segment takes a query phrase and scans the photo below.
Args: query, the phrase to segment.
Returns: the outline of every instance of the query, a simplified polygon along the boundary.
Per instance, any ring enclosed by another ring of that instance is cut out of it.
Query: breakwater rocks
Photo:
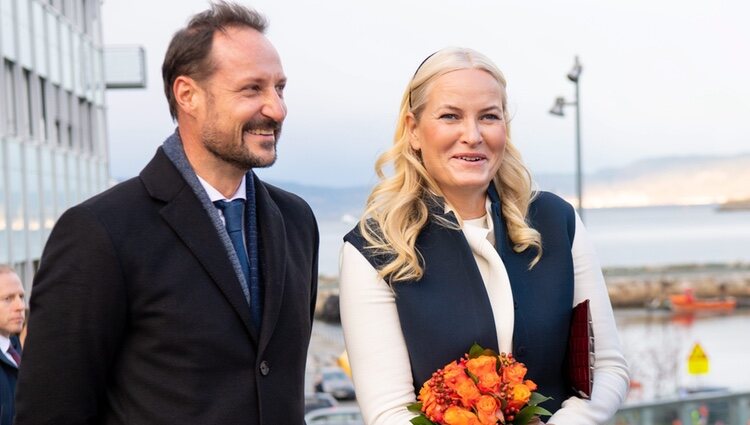
[[[736,263],[734,264],[698,264],[657,267],[615,268],[608,268],[603,271],[612,305],[616,308],[633,308],[663,306],[670,295],[683,292],[690,287],[698,298],[708,298],[726,296],[732,296],[738,299],[740,307],[750,307],[750,263]],[[320,276],[316,318],[335,323],[340,321],[338,306],[338,277]]]
[[[605,269],[605,279],[610,297],[614,307],[632,307],[659,306],[664,305],[670,294],[680,294],[690,287],[697,298],[710,298],[732,296],[738,299],[740,306],[746,307],[750,306],[750,264],[740,263],[732,264],[685,265],[656,268],[618,269]]]

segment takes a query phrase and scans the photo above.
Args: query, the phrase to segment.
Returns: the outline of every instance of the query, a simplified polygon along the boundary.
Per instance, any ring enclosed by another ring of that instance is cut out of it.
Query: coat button
[[[263,376],[267,376],[270,372],[270,367],[267,361],[266,362],[265,360],[260,363],[260,367],[259,368],[260,372]]]
[[[517,310],[518,310],[518,304],[515,300],[513,304],[514,305],[514,309]]]
[[[525,356],[526,352],[526,348],[522,346],[517,348],[515,353],[515,357],[519,359]]]

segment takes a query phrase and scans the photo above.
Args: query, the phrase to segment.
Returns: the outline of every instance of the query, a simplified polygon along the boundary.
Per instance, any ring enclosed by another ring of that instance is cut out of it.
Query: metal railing
[[[620,410],[608,425],[750,425],[750,392],[734,392],[723,391],[692,394],[681,397],[627,405]]]

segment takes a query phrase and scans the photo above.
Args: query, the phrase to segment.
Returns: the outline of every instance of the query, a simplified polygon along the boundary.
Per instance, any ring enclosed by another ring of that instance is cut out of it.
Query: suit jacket
[[[14,413],[14,400],[15,390],[18,372],[18,367],[9,360],[7,358],[5,354],[0,354],[0,425],[11,425]],[[10,336],[10,344],[21,354],[21,347],[19,339],[15,336]]]
[[[127,181],[65,212],[57,223],[44,250],[40,269],[35,278],[23,371],[19,378],[16,424],[154,424],[303,424],[304,372],[317,288],[317,227],[310,207],[299,197],[255,179],[259,233],[264,247],[260,260],[265,294],[262,326],[258,334],[252,326],[250,312],[224,245],[197,197],[161,148],[139,177]]]

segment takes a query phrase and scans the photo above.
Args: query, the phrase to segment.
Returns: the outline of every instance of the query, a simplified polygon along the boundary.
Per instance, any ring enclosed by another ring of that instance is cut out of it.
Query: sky
[[[575,169],[575,110],[569,106],[563,119],[548,113],[558,95],[573,101],[575,85],[565,78],[577,54],[584,69],[580,79],[581,135],[584,173],[623,166],[643,158],[695,155],[732,155],[750,151],[750,2],[743,0],[538,0],[532,1],[512,0],[392,0],[370,1],[338,0],[260,0],[240,3],[256,8],[270,18],[268,36],[280,54],[288,82],[285,92],[288,114],[278,146],[279,158],[275,166],[258,172],[264,179],[337,187],[373,184],[375,159],[391,145],[401,96],[409,79],[425,57],[445,46],[471,47],[490,57],[507,76],[512,139],[533,173],[573,173]],[[118,179],[137,175],[176,126],[170,118],[160,76],[161,63],[171,36],[194,14],[209,6],[206,0],[105,0],[102,5],[104,45],[141,45],[147,50],[147,89],[108,90],[107,95],[111,174]]]

